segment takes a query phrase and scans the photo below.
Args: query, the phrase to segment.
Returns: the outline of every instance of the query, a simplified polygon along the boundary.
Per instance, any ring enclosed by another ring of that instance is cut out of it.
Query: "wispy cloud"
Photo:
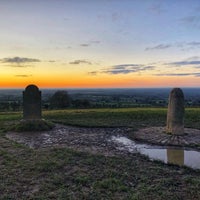
[[[158,50],[164,50],[170,48],[177,48],[181,50],[190,50],[200,48],[200,41],[192,41],[190,42],[179,42],[172,44],[174,43],[168,44],[158,44],[154,46],[145,48],[145,51]]]
[[[200,77],[200,73],[163,73],[159,74],[153,74],[156,76],[191,76]]]
[[[32,58],[18,57],[13,57],[9,58],[5,58],[1,59],[1,62],[6,63],[13,63],[17,64],[28,63],[37,62],[41,62],[39,61],[41,60]]]
[[[182,18],[181,19],[182,22],[192,24],[199,23],[200,16],[195,15],[192,15]]]
[[[90,42],[80,44],[81,47],[89,47],[93,45],[97,45],[101,43],[100,41],[96,40],[91,40],[93,41],[88,41]]]
[[[87,64],[89,65],[93,64],[89,61],[85,60],[74,60],[76,61],[69,62],[69,64],[76,65],[83,64]]]
[[[91,71],[93,72],[88,72],[88,75],[93,75],[91,76],[97,75],[98,72],[96,71]]]
[[[191,42],[183,43],[178,46],[177,44],[177,46],[181,48],[181,50],[185,51],[192,50],[200,48],[200,42],[198,41],[193,41]]]
[[[15,75],[15,77],[24,78],[26,78],[31,76],[33,75],[27,75],[24,74],[20,75]]]
[[[200,42],[192,41],[194,42],[188,42],[187,45],[192,46],[200,46]]]
[[[192,16],[188,16],[180,19],[180,21],[186,25],[187,26],[189,26],[194,28],[198,28],[199,30],[200,26],[200,15],[190,15]]]
[[[161,50],[166,49],[172,47],[172,45],[170,44],[159,44],[157,45],[152,47],[148,47],[145,49],[146,51],[151,50]]]
[[[200,60],[198,56],[194,56],[196,57],[191,57],[185,60],[183,60],[175,62],[164,63],[164,65],[180,66],[194,66],[195,68],[196,65],[200,65]]]
[[[91,45],[88,43],[83,43],[85,44],[80,44],[80,46],[85,47],[89,47]]]
[[[101,42],[97,40],[95,40],[90,42],[93,44],[100,44]]]
[[[38,62],[42,62],[38,59],[33,58],[19,57],[11,57],[7,58],[4,58],[0,59],[0,63],[1,62],[5,64],[9,64],[10,67],[28,67],[32,66],[30,64]]]
[[[121,13],[117,12],[114,12],[111,14],[111,18],[113,22],[115,22],[121,19],[122,18]]]
[[[166,12],[166,11],[161,4],[160,2],[159,4],[155,4],[150,7],[149,10],[154,13],[157,14],[161,14],[165,12]]]
[[[93,75],[97,75],[99,73],[103,73],[115,75],[116,74],[123,74],[136,73],[144,71],[149,71],[154,69],[156,67],[154,66],[147,66],[139,64],[124,64],[120,65],[115,65],[110,67],[106,69],[104,69],[100,71],[93,71],[88,73],[88,74]]]

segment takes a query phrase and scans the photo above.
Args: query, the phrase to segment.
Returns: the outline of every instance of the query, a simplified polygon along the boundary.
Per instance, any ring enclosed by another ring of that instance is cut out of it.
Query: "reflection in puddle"
[[[111,140],[119,144],[119,148],[123,150],[127,150],[130,152],[138,151],[140,153],[147,156],[152,160],[160,160],[164,162],[165,163],[170,163],[175,164],[181,166],[185,165],[194,169],[200,169],[200,153],[199,151],[187,150],[181,148],[157,146],[142,144],[137,143],[125,137],[116,136],[112,136]]]
[[[184,166],[184,150],[182,149],[167,149],[167,157],[168,163],[171,163],[182,166],[183,164]]]

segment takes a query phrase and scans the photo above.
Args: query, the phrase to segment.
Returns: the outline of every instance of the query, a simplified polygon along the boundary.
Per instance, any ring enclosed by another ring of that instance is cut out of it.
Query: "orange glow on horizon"
[[[24,88],[30,84],[34,84],[41,88],[132,88],[141,88],[162,87],[199,87],[198,81],[194,86],[194,79],[191,79],[191,77],[182,77],[148,76],[131,76],[117,75],[109,76],[111,75],[88,76],[67,76],[63,76],[56,78],[52,76],[35,78],[34,77],[8,78],[1,79],[0,84],[0,88]]]

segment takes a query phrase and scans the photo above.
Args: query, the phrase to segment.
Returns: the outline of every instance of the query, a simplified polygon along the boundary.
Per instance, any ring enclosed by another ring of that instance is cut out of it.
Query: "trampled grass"
[[[124,156],[108,157],[101,155],[95,155],[71,150],[67,148],[47,148],[34,150],[6,139],[3,133],[0,136],[0,200],[11,199],[19,200],[32,199],[92,199],[96,200],[101,199],[167,199],[195,199],[199,199],[200,193],[200,172],[191,170],[183,167],[180,168],[172,165],[167,166],[159,162],[152,162],[142,156],[135,154]],[[42,116],[47,119],[68,124],[83,126],[128,126],[133,128],[137,128],[152,125],[165,125],[166,115],[166,108],[133,108],[131,109],[102,109],[66,110],[44,111]],[[200,108],[188,108],[186,111],[186,126],[196,128],[200,128]],[[22,117],[21,113],[0,113],[0,119],[1,131],[5,131],[9,125]]]

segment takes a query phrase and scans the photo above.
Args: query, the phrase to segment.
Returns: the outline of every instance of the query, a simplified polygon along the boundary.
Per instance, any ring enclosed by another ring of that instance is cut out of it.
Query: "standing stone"
[[[166,132],[169,133],[176,135],[183,135],[184,133],[184,95],[181,89],[179,88],[174,88],[170,93],[168,106],[167,119],[167,123]]]
[[[37,120],[41,119],[41,91],[39,91],[38,87],[34,85],[28,85],[23,93],[23,119],[26,120]]]

